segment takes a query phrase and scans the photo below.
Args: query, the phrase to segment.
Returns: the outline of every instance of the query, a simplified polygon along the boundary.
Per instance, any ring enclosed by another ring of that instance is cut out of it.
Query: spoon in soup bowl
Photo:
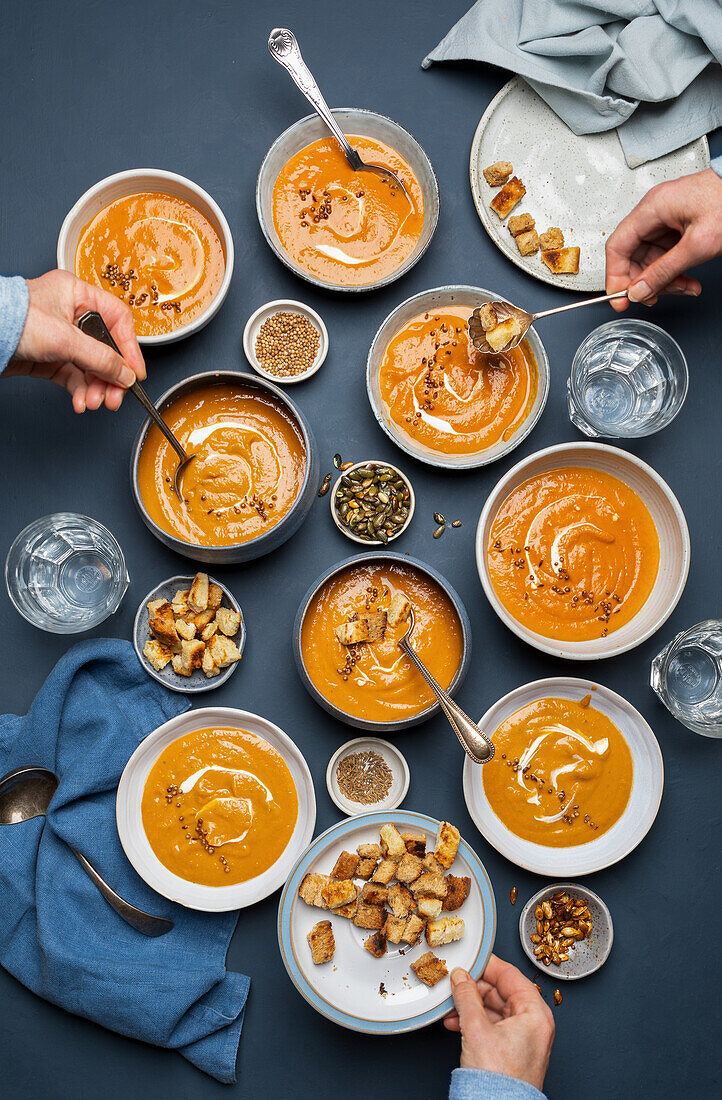
[[[398,646],[417,668],[438,700],[441,707],[464,750],[474,763],[483,764],[491,761],[495,753],[495,748],[491,739],[468,716],[439,684],[426,667],[410,644],[410,639],[415,624],[413,608],[409,612],[409,629],[398,641]]]
[[[475,348],[485,354],[498,354],[509,351],[517,347],[525,337],[530,327],[540,318],[591,305],[626,297],[627,290],[591,298],[532,314],[504,300],[486,302],[474,309],[468,323],[470,338]],[[498,335],[494,335],[497,328],[504,328]],[[490,334],[494,343],[488,342]]]

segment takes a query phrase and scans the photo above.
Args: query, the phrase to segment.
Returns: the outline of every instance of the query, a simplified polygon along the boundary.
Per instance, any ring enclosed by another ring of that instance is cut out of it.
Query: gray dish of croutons
[[[199,693],[212,690],[228,680],[240,661],[245,643],[246,631],[241,608],[228,589],[206,573],[199,572],[193,576],[176,576],[163,581],[144,597],[136,614],[133,633],[133,643],[138,658],[148,674],[171,690],[183,693]]]

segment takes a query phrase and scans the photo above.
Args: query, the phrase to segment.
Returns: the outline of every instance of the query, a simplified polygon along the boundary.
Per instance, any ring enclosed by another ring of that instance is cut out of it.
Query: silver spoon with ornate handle
[[[409,638],[414,628],[414,616],[413,608],[410,612],[410,625],[408,631],[398,641],[398,646],[417,668],[439,701],[440,705],[465,752],[477,764],[488,763],[494,756],[495,748],[491,740],[468,716],[438,683],[426,667],[410,644]]]
[[[624,298],[628,295],[626,290],[612,294],[595,297],[532,314],[503,300],[485,303],[474,310],[468,322],[471,341],[478,350],[485,354],[497,354],[509,351],[518,346],[526,335],[529,329],[538,319],[575,309],[616,299]],[[480,314],[485,304],[493,307],[500,322],[513,317],[521,326],[521,330],[499,349],[492,348],[487,341],[485,328]]]
[[[0,778],[0,826],[18,824],[39,816],[44,816],[59,784],[58,777],[51,771],[41,767],[28,766],[15,769]],[[147,913],[123,899],[106,883],[82,853],[71,847],[73,853],[107,902],[126,922],[138,931],[149,937],[159,937],[170,931],[175,924],[172,920]]]
[[[274,28],[269,35],[268,48],[275,60],[288,71],[297,86],[332,132],[340,144],[349,164],[354,171],[370,171],[376,174],[390,178],[394,185],[399,187],[411,204],[411,199],[403,183],[394,172],[382,165],[364,162],[357,151],[351,145],[337,123],[320,90],[316,81],[302,57],[295,35],[288,28]]]
[[[180,489],[181,474],[196,455],[187,453],[163,419],[144,389],[137,380],[129,388],[129,392],[136,398],[173,448],[179,459],[174,478],[174,489],[179,499],[183,500]],[[77,320],[77,327],[86,334],[110,347],[119,354],[121,354],[101,315],[96,311],[88,311]]]

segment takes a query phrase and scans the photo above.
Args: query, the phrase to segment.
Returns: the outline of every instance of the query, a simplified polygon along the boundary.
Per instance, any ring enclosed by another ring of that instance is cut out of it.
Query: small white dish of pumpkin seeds
[[[341,472],[330,494],[331,515],[336,526],[349,539],[363,545],[388,545],[407,529],[415,511],[415,495],[410,480],[399,468],[381,460],[368,460],[355,463]]]

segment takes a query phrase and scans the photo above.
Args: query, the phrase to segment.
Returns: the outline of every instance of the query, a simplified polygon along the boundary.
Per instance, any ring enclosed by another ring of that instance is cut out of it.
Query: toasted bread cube
[[[330,880],[330,876],[316,873],[308,873],[301,882],[298,892],[299,896],[306,904],[324,909],[327,908],[321,893],[322,889]]]
[[[364,946],[374,957],[379,958],[386,954],[387,947],[386,938],[382,930],[378,930],[365,941]]]
[[[383,929],[383,933],[387,940],[393,944],[397,944],[401,942],[403,934],[407,921],[406,917],[401,916],[387,915]]]
[[[419,916],[426,920],[438,920],[442,911],[442,900],[438,898],[425,897],[421,897],[418,901],[417,911]]]
[[[377,860],[370,858],[362,858],[358,864],[355,877],[367,880],[371,878],[377,866]]]
[[[433,874],[443,875],[444,869],[433,853],[429,852],[426,855],[423,860],[423,865],[425,870]]]
[[[338,857],[331,872],[331,876],[338,879],[350,879],[354,877],[359,861],[359,856],[344,850]]]
[[[563,249],[564,243],[564,235],[560,228],[556,227],[551,227],[544,233],[540,234],[540,246],[543,251]]]
[[[522,330],[519,321],[514,317],[510,317],[486,333],[486,338],[489,345],[494,352],[501,352]]]
[[[530,214],[525,213],[510,217],[507,226],[512,236],[516,238],[520,234],[527,232],[535,228],[535,221]]]
[[[357,851],[360,857],[364,859],[373,859],[377,861],[381,858],[381,848],[379,844],[363,844],[358,846]]]
[[[206,647],[202,656],[201,667],[208,679],[220,674],[220,669],[215,664],[208,648]]]
[[[215,620],[219,630],[225,635],[229,637],[235,636],[240,628],[241,618],[240,613],[230,608],[220,608],[216,611]]]
[[[149,628],[154,637],[164,645],[176,651],[180,649],[180,641],[171,604],[166,600],[152,601],[148,604],[149,616]]]
[[[354,918],[356,914],[358,906],[358,899],[346,905],[337,907],[333,911],[334,916],[340,916],[350,920]]]
[[[580,248],[576,246],[558,249],[546,250],[542,252],[542,259],[549,269],[556,274],[576,274],[579,270]]]
[[[212,582],[209,585],[209,591],[207,609],[216,610],[220,608],[222,602],[223,590],[220,586]]]
[[[368,635],[368,641],[372,643],[383,640],[385,635],[387,624],[387,611],[377,611],[364,614],[363,619],[367,625]]]
[[[187,622],[184,619],[180,618],[176,620],[176,628],[180,637],[186,640],[191,640],[195,637],[197,628],[193,623]]]
[[[437,859],[447,871],[452,866],[457,854],[460,838],[459,830],[453,825],[447,821],[443,821],[440,825],[434,854]]]
[[[204,643],[198,640],[182,640],[181,645],[181,665],[186,675],[198,668],[201,668],[202,663],[202,659],[205,649]]]
[[[351,879],[337,880],[331,879],[328,883],[324,884],[321,889],[321,897],[328,909],[334,909],[340,906],[347,905],[355,901],[358,895],[358,889],[355,883]]]
[[[483,169],[484,177],[489,185],[496,187],[505,184],[513,171],[513,167],[511,162],[503,161],[498,161]]]
[[[388,895],[387,902],[394,916],[406,919],[416,907],[416,903],[413,896],[406,886],[398,883],[392,883],[388,888]]]
[[[426,852],[426,839],[425,835],[408,832],[403,832],[402,837],[407,851],[423,860]]]
[[[217,631],[217,625],[214,620],[205,626],[200,633],[200,639],[207,643],[210,639]]]
[[[469,894],[472,880],[468,877],[460,877],[449,875],[446,876],[447,890],[447,894],[443,901],[442,907],[444,911],[454,911],[460,908],[464,904]]]
[[[386,859],[392,860],[395,862],[401,859],[406,853],[406,848],[403,840],[398,830],[395,825],[386,823],[380,828],[380,836],[382,853]]]
[[[231,639],[215,633],[208,644],[208,649],[215,665],[220,668],[224,668],[240,660],[241,656],[240,652],[235,644]]]
[[[491,201],[490,206],[503,221],[511,212],[514,207],[526,193],[526,188],[520,179],[516,176],[512,176]]]
[[[423,868],[423,862],[419,857],[406,851],[404,855],[399,862],[397,867],[396,876],[399,882],[406,883],[412,882],[422,874]]]
[[[361,891],[361,901],[370,905],[385,905],[388,897],[388,888],[380,883],[366,882]]]
[[[416,898],[423,896],[434,897],[442,899],[446,896],[448,889],[446,882],[443,876],[430,873],[424,873],[410,885],[410,889]]]
[[[425,927],[425,922],[414,913],[407,919],[402,938],[402,940],[412,946],[417,943]]]
[[[150,639],[144,644],[143,654],[156,671],[160,671],[172,660],[173,654],[172,650],[155,639]]]
[[[348,646],[355,645],[363,642],[368,641],[369,633],[368,625],[365,619],[358,619],[354,621],[341,624],[335,628],[334,632],[337,639],[341,645]]]
[[[411,964],[411,968],[419,979],[421,981],[428,986],[432,987],[449,974],[444,961],[438,958],[430,951],[424,954],[415,962]]]
[[[189,591],[188,602],[192,610],[197,613],[205,611],[208,607],[209,597],[209,578],[207,574],[199,571],[195,576]]]
[[[379,864],[372,876],[372,881],[386,885],[389,883],[394,876],[396,871],[396,863],[390,860],[384,859]]]
[[[532,229],[527,232],[520,233],[516,237],[516,243],[520,253],[522,256],[532,255],[539,251],[540,244],[539,237],[535,229]]]
[[[429,921],[426,928],[426,939],[429,946],[434,947],[459,940],[463,937],[465,930],[465,924],[463,918],[451,916]]]
[[[361,901],[359,901],[356,913],[352,919],[352,923],[357,927],[372,930],[379,930],[383,927],[385,920],[385,909],[381,906],[369,905]]]
[[[335,941],[331,922],[327,919],[317,923],[307,935],[307,940],[311,950],[312,960],[315,965],[321,965],[332,960],[335,949]]]
[[[173,671],[178,675],[189,677],[192,675],[192,670],[184,670],[182,663],[182,659],[180,654],[174,654],[172,658],[172,663]]]
[[[479,307],[479,317],[484,331],[488,332],[494,329],[499,323],[499,316],[497,310],[491,302],[488,302]]]
[[[184,617],[186,621],[195,625],[199,633],[215,618],[215,612],[209,609],[205,611],[197,613],[190,611]]]
[[[402,592],[397,592],[392,598],[387,613],[388,626],[394,627],[407,620],[411,611],[411,603]]]
[[[172,599],[172,605],[173,611],[176,616],[183,617],[191,610],[188,603],[189,590],[177,590]]]

